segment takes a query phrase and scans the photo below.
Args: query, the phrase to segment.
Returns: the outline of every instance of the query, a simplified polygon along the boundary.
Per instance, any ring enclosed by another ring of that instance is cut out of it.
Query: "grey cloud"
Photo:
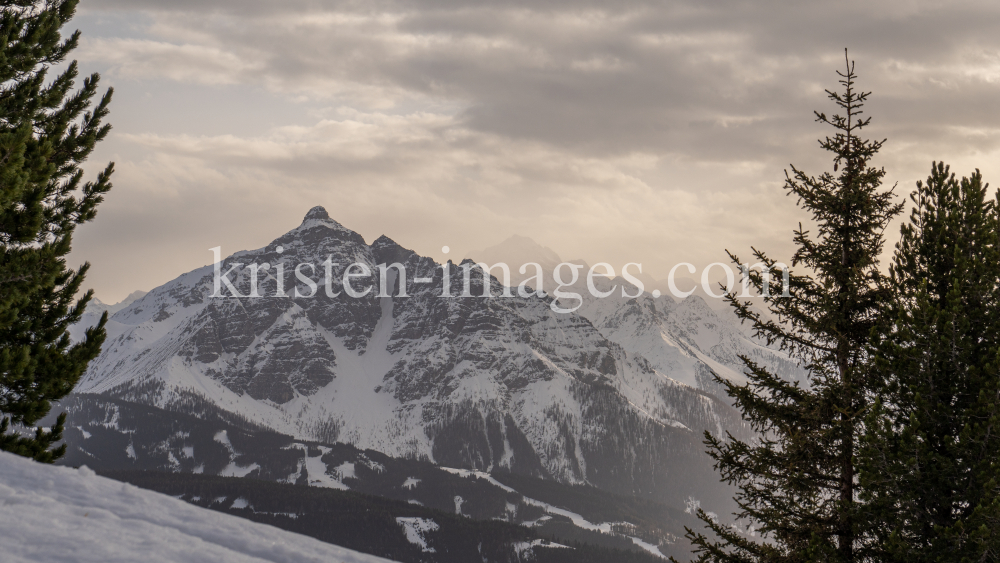
[[[989,97],[997,95],[997,86],[958,77],[960,92],[936,92],[934,86],[926,87],[922,98],[908,100],[904,86],[876,75],[883,60],[914,61],[948,70],[975,49],[997,52],[997,8],[988,3],[940,4],[851,2],[836,4],[769,2],[626,2],[609,6],[595,2],[426,2],[410,3],[306,2],[276,5],[269,2],[228,2],[170,3],[166,18],[172,25],[197,30],[261,68],[245,73],[243,80],[269,82],[292,92],[309,90],[311,82],[333,79],[456,100],[466,106],[459,119],[463,126],[516,139],[538,140],[597,156],[637,151],[711,160],[788,158],[777,153],[785,139],[809,132],[811,109],[829,109],[810,86],[834,87],[842,47],[852,47],[865,86],[889,101],[893,120],[919,113],[925,123],[947,124],[972,122],[997,127],[1000,113],[989,111]],[[275,14],[387,15],[397,19],[389,24],[377,20],[291,29],[272,19]],[[122,4],[106,0],[94,5],[122,9]],[[197,15],[205,11],[226,15],[221,19]],[[661,45],[651,45],[646,38],[666,37]]]
[[[269,215],[254,209],[269,198],[268,185],[282,194],[281,219],[267,228],[276,235],[312,204],[325,204],[342,221],[349,212],[366,236],[386,234],[426,251],[460,239],[475,247],[487,247],[511,233],[526,234],[564,254],[593,262],[624,257],[649,263],[721,258],[721,249],[750,241],[766,248],[787,249],[789,225],[780,224],[794,203],[781,196],[782,169],[791,163],[818,174],[828,162],[815,143],[827,130],[812,121],[812,110],[833,111],[822,89],[834,89],[846,46],[858,65],[861,88],[871,91],[872,137],[890,139],[882,158],[903,193],[926,174],[930,159],[959,160],[968,174],[971,159],[1000,152],[1000,36],[1000,7],[994,2],[897,2],[605,1],[492,1],[424,0],[413,2],[222,0],[84,0],[88,13],[140,18],[147,33],[130,44],[108,36],[81,49],[128,86],[158,80],[238,91],[262,89],[300,115],[310,109],[332,121],[324,126],[319,117],[295,131],[245,129],[199,137],[200,129],[182,137],[156,120],[115,123],[119,135],[108,141],[155,157],[132,156],[120,163],[125,184],[181,195],[155,206],[134,194],[107,208],[107,225],[127,230],[144,223],[157,226],[151,239],[168,240],[172,222],[144,220],[162,212],[211,224],[209,212],[190,213],[185,198],[218,188],[209,199],[265,223]],[[186,233],[198,251],[224,229],[212,226]],[[227,119],[261,120],[253,111],[269,111],[263,98]],[[81,240],[81,252],[111,238],[106,229]],[[201,115],[234,110],[216,95]],[[226,246],[260,229],[240,230],[226,230]],[[449,218],[431,228],[420,217],[437,211]],[[359,109],[359,118],[334,113],[339,105]],[[379,120],[369,132],[350,131],[367,119]],[[164,263],[162,271],[180,271],[179,260]],[[164,171],[175,171],[183,177],[166,180]]]

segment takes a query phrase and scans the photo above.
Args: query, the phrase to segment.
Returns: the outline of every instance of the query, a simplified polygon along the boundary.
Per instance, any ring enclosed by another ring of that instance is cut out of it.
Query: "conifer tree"
[[[109,88],[92,112],[87,110],[98,90],[98,74],[85,78],[81,88],[74,91],[78,70],[75,60],[47,83],[49,69],[64,62],[68,53],[78,45],[79,31],[63,40],[59,29],[73,17],[78,0],[0,0],[0,448],[49,463],[63,454],[66,446],[50,449],[61,437],[65,413],[48,432],[38,427],[33,436],[16,430],[31,427],[50,410],[51,402],[68,394],[102,345],[106,315],[79,343],[71,344],[66,328],[79,320],[93,292],[88,291],[77,300],[88,264],[74,271],[67,269],[66,260],[75,226],[91,220],[109,187],[113,165],[109,165],[92,181],[84,182],[80,165],[111,128],[102,122],[112,95]]]
[[[911,197],[914,206],[909,224],[904,225],[891,267],[893,322],[878,344],[879,370],[883,377],[881,399],[868,415],[868,431],[861,454],[861,483],[871,528],[881,547],[880,560],[913,563],[931,562],[1000,561],[1000,325],[998,282],[1000,278],[1000,220],[996,201],[990,201],[979,171],[959,181],[944,164],[935,163],[925,185],[919,182]]]
[[[775,290],[773,279],[765,292],[768,274],[752,267],[742,271],[759,293],[773,316],[764,317],[734,293],[727,297],[740,319],[751,324],[756,335],[797,357],[809,373],[805,384],[787,382],[744,356],[748,383],[742,385],[717,377],[745,418],[760,435],[759,441],[745,443],[729,435],[724,440],[706,433],[706,443],[724,482],[737,486],[738,519],[756,530],[757,538],[725,526],[700,513],[709,534],[687,530],[698,562],[854,562],[867,560],[866,542],[857,518],[856,458],[864,413],[870,397],[870,336],[880,322],[888,286],[878,268],[885,228],[901,210],[891,191],[881,188],[884,171],[869,164],[884,143],[859,137],[871,120],[860,116],[869,93],[856,90],[854,66],[845,53],[846,71],[838,72],[843,93],[826,91],[838,109],[832,117],[816,112],[816,120],[833,128],[834,134],[820,141],[820,147],[833,154],[833,170],[814,177],[792,166],[784,187],[815,224],[815,236],[799,224],[792,237],[796,247],[791,266],[802,266],[805,272],[789,271],[789,296]],[[753,252],[759,263],[775,269],[778,262],[755,248]],[[742,263],[731,252],[733,262]]]

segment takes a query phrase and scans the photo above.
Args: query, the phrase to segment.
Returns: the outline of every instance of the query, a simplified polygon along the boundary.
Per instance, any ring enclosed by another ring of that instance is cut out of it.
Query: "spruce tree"
[[[1000,277],[1000,221],[996,202],[989,199],[979,171],[958,181],[946,165],[935,163],[925,185],[919,182],[911,197],[914,205],[909,224],[904,225],[890,271],[894,293],[892,322],[878,344],[879,372],[883,377],[881,399],[868,415],[868,431],[861,454],[861,482],[872,529],[881,547],[881,560],[912,563],[1000,561],[1000,351],[1000,310],[998,284]]]
[[[706,433],[706,443],[724,482],[738,486],[736,516],[746,525],[754,527],[758,538],[727,527],[699,513],[710,533],[688,531],[698,562],[854,562],[868,559],[864,533],[858,522],[856,460],[864,413],[870,398],[870,336],[880,323],[889,287],[879,269],[884,229],[901,210],[891,190],[881,188],[884,171],[869,164],[884,143],[859,137],[871,120],[860,116],[869,93],[855,90],[854,64],[845,55],[846,70],[838,73],[843,93],[826,91],[839,110],[831,117],[817,111],[816,120],[833,128],[834,134],[820,141],[821,148],[832,153],[833,170],[814,177],[792,166],[784,187],[808,214],[816,230],[815,236],[799,224],[793,238],[796,248],[790,267],[803,267],[803,272],[790,271],[788,296],[777,290],[773,278],[763,299],[772,316],[764,317],[734,293],[727,297],[740,319],[751,324],[756,335],[797,357],[809,373],[805,384],[787,382],[744,356],[748,383],[741,385],[716,377],[761,438],[748,444],[728,435],[724,440]],[[757,268],[743,274],[758,292],[764,293],[768,275]],[[770,268],[778,262],[754,247],[754,257]],[[736,255],[728,253],[734,262],[742,264]]]
[[[63,454],[66,446],[50,449],[61,437],[65,416],[63,412],[49,432],[37,427],[33,436],[22,432],[48,413],[52,402],[69,394],[90,361],[100,352],[106,316],[79,343],[71,344],[66,328],[79,320],[93,292],[88,291],[77,299],[88,265],[69,271],[66,260],[75,226],[91,220],[109,187],[112,164],[85,183],[80,165],[111,128],[102,122],[111,98],[110,88],[92,111],[87,111],[98,89],[98,74],[85,78],[81,88],[74,91],[78,70],[75,60],[48,83],[48,69],[63,63],[78,41],[78,31],[63,40],[59,29],[73,17],[78,0],[0,0],[0,448],[49,463]]]

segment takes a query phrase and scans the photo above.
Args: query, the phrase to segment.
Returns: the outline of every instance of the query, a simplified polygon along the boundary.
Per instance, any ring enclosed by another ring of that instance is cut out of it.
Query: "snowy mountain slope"
[[[107,311],[110,316],[139,299],[145,296],[148,292],[140,290],[136,290],[128,295],[124,300],[114,304],[107,304],[95,297],[93,298],[88,306],[87,313],[93,312],[98,314]]]
[[[109,317],[130,304],[146,295],[145,291],[137,290],[128,295],[125,299],[118,303],[111,305],[106,304],[99,299],[95,297],[91,299],[84,314],[78,323],[70,327],[69,331],[72,342],[77,342],[83,339],[84,335],[86,329],[97,324],[103,312],[107,312]]]
[[[606,338],[620,346],[632,356],[646,358],[652,368],[678,382],[713,393],[724,399],[725,395],[713,380],[711,371],[736,382],[745,381],[740,355],[745,355],[779,375],[791,380],[802,380],[805,372],[787,354],[768,348],[749,335],[749,328],[741,324],[724,301],[707,295],[698,281],[678,278],[677,285],[682,290],[695,289],[695,293],[685,298],[675,298],[670,293],[666,283],[641,274],[634,265],[628,273],[644,282],[644,292],[640,295],[635,285],[618,276],[611,279],[597,274],[593,279],[595,288],[608,297],[598,298],[589,291],[587,277],[589,266],[579,260],[573,263],[583,265],[576,282],[562,290],[582,296],[582,305],[577,312],[591,322]],[[523,237],[511,238],[482,252],[486,257],[472,257],[491,265],[501,261],[511,266],[511,284],[515,285],[531,276],[519,274],[518,265],[534,261],[542,266],[546,279],[546,290],[550,292],[556,288],[553,270],[562,260],[551,250]],[[581,305],[576,298],[562,299],[565,309]],[[563,267],[564,280],[570,278],[569,267]],[[719,293],[715,283],[712,291]],[[599,267],[594,273],[605,272]],[[657,289],[659,297],[652,297]]]
[[[448,278],[454,297],[441,297],[445,269],[383,237],[370,244],[329,217],[322,208],[313,208],[300,226],[261,249],[237,253],[222,261],[221,272],[235,272],[233,285],[242,296],[252,293],[249,263],[285,264],[284,292],[293,293],[292,271],[297,263],[313,263],[319,288],[314,297],[277,297],[276,265],[258,283],[259,297],[213,298],[213,270],[210,265],[181,276],[117,312],[109,322],[107,342],[76,389],[80,392],[102,393],[169,409],[193,394],[277,431],[302,438],[340,441],[402,457],[412,456],[451,466],[490,470],[499,466],[528,475],[552,477],[565,482],[592,482],[635,494],[669,486],[662,458],[700,454],[700,430],[745,432],[737,413],[725,404],[675,380],[603,335],[582,315],[553,313],[549,298],[500,298],[503,287],[491,279],[488,297],[457,297],[463,285],[462,266],[449,264]],[[328,259],[342,268],[353,261],[367,265],[369,273],[354,280],[353,287],[371,286],[374,290],[360,298],[347,297],[337,270],[330,282],[333,297],[327,296],[322,263]],[[376,265],[397,262],[406,265],[408,297],[399,296],[395,268],[383,280],[391,296],[377,297],[382,278]],[[472,270],[471,294],[480,296],[484,285],[481,271]]]
[[[307,562],[377,563],[389,560],[356,552],[248,520],[193,506],[183,501],[98,476],[85,467],[78,469],[45,465],[0,451],[0,504],[4,507],[0,514],[0,552],[6,562],[148,562],[222,563]]]
[[[586,291],[579,291],[585,301],[578,312],[592,323],[603,335],[633,356],[646,358],[654,369],[681,383],[704,390],[721,398],[726,396],[713,379],[712,372],[737,383],[745,382],[744,366],[740,356],[746,356],[780,376],[790,380],[800,380],[806,375],[796,361],[781,351],[769,348],[747,334],[731,312],[714,310],[701,298],[695,295],[679,300],[666,296],[654,297],[646,292],[634,298],[620,296],[624,286],[629,296],[637,293],[632,285],[619,277],[613,279],[595,278],[595,286],[604,292],[617,287],[615,295],[600,299],[593,298]],[[586,290],[577,283],[577,290]]]

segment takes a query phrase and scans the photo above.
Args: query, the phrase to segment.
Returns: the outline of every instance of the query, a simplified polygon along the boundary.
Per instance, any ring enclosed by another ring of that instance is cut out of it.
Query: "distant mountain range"
[[[210,405],[262,427],[303,441],[348,444],[399,459],[422,460],[446,467],[594,486],[610,492],[650,499],[682,511],[692,501],[725,515],[731,507],[732,491],[719,484],[701,442],[702,431],[750,438],[750,431],[713,381],[712,374],[742,382],[741,353],[793,380],[803,372],[789,357],[748,337],[731,314],[714,310],[696,295],[677,301],[668,295],[596,298],[587,291],[585,274],[574,287],[584,302],[574,314],[555,313],[550,296],[504,297],[501,283],[473,268],[470,293],[479,296],[485,287],[491,297],[440,297],[446,274],[441,265],[382,236],[370,244],[317,207],[310,210],[300,225],[261,249],[238,252],[221,261],[239,295],[252,292],[248,263],[272,265],[260,278],[256,292],[266,297],[215,297],[213,265],[191,271],[145,294],[137,293],[113,308],[96,302],[82,325],[95,322],[102,309],[112,313],[105,347],[77,386],[78,396],[131,402],[171,412],[188,412],[192,404]],[[484,252],[475,260],[516,265],[532,260],[549,267],[561,261],[554,252],[517,236]],[[334,298],[325,293],[324,260],[344,265],[358,262],[368,267],[353,280],[353,286],[374,288],[362,298],[347,297],[338,271],[329,282]],[[313,297],[295,297],[296,264],[311,263],[318,289]],[[399,296],[399,275],[391,268],[383,281],[378,264],[404,264],[408,297]],[[463,267],[450,263],[446,276],[456,296],[463,284]],[[620,278],[596,278],[600,290],[624,286],[634,295],[636,289]],[[284,264],[283,298],[275,275],[278,262]],[[382,283],[390,296],[377,296]],[[174,445],[184,448],[189,436]]]

